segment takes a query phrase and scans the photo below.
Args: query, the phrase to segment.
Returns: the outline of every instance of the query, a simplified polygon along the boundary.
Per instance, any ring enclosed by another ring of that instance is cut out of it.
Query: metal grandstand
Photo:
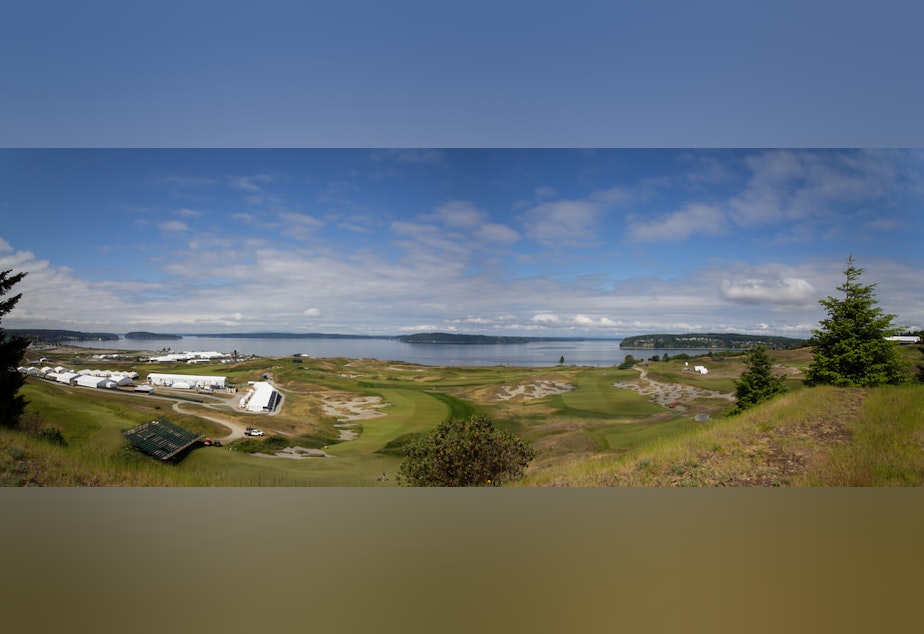
[[[168,461],[180,455],[200,441],[203,437],[187,430],[166,420],[154,420],[122,433],[136,449],[163,461]]]

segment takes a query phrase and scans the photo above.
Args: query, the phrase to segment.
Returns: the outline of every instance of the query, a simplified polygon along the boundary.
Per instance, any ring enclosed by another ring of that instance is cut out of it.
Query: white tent
[[[210,376],[194,375],[172,374],[150,373],[147,377],[147,383],[154,386],[178,387],[177,383],[186,383],[184,390],[193,387],[204,387],[219,388],[223,389],[226,385],[227,377],[223,376]]]
[[[103,388],[108,381],[107,379],[90,375],[79,375],[75,381],[76,385],[94,388]]]
[[[276,390],[267,382],[256,382],[253,386],[252,394],[249,394],[249,398],[246,402],[246,409],[251,412],[255,412],[272,411],[275,407],[278,397]]]

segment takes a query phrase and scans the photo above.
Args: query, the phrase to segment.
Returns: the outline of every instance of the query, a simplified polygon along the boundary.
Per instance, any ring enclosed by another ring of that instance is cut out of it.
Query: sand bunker
[[[353,421],[366,420],[387,415],[376,410],[390,405],[377,396],[369,396],[361,397],[357,396],[349,397],[342,395],[329,395],[324,397],[322,408],[325,414],[338,419],[342,423],[333,425],[339,430],[339,439],[346,441],[358,439],[360,433]]]
[[[521,397],[525,400],[542,398],[550,395],[565,393],[574,390],[574,386],[564,383],[549,381],[537,381],[537,382],[514,387],[506,386],[503,387],[504,393],[496,396],[497,400],[509,400],[517,397]]]
[[[256,457],[271,458],[306,459],[313,458],[328,458],[333,457],[320,449],[306,448],[298,446],[287,447],[278,451],[273,454],[262,453],[258,452],[249,454]]]
[[[353,397],[345,397],[338,395],[324,396],[322,407],[325,414],[343,421],[349,421],[362,420],[385,416],[386,414],[375,410],[390,405],[377,396]]]
[[[632,389],[644,396],[648,396],[650,401],[669,408],[673,402],[675,404],[674,408],[682,411],[687,409],[681,404],[699,398],[719,398],[731,401],[735,400],[734,394],[676,383],[665,383],[652,380],[647,378],[647,371],[641,368],[641,375],[637,380],[614,383],[612,386],[623,389]]]

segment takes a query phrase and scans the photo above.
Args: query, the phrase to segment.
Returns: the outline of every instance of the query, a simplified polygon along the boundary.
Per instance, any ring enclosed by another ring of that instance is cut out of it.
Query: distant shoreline
[[[666,350],[706,349],[725,350],[746,350],[760,344],[772,349],[801,347],[807,344],[807,340],[788,337],[731,333],[647,334],[624,337],[533,337],[433,332],[402,335],[374,335],[319,333],[254,332],[246,333],[159,333],[135,331],[121,335],[114,333],[88,332],[54,329],[6,329],[10,335],[24,337],[38,344],[51,344],[74,343],[82,341],[180,341],[187,337],[223,339],[306,340],[316,339],[337,340],[376,340],[395,341],[410,344],[445,345],[518,345],[540,342],[564,342],[619,341],[621,349],[632,350],[661,349]]]

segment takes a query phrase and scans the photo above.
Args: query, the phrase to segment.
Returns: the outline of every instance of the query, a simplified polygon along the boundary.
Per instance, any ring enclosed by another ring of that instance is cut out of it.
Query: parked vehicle
[[[252,427],[247,427],[245,431],[245,436],[263,436],[265,435],[263,431]]]

